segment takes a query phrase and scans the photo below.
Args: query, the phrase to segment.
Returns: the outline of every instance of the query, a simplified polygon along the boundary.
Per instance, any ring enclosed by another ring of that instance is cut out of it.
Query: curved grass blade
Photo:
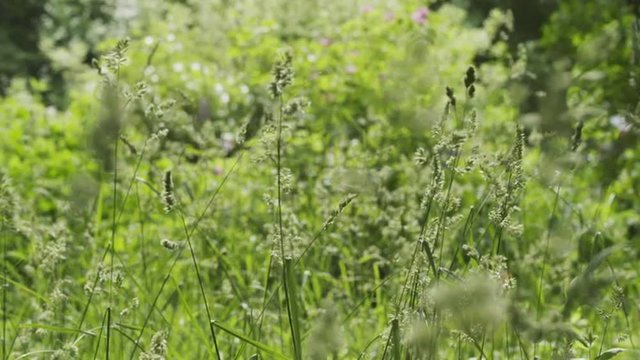
[[[272,359],[286,360],[290,360],[289,358],[273,349],[261,343],[251,339],[238,332],[227,327],[215,321],[212,321],[212,325],[233,336],[240,340],[245,342],[250,345],[271,356]]]

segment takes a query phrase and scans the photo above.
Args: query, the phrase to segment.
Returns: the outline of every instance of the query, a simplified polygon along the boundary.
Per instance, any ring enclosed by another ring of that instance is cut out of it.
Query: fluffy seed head
[[[274,98],[281,96],[285,88],[293,83],[294,73],[292,63],[293,58],[290,51],[285,51],[274,64],[272,71],[273,79],[268,88],[270,95]]]

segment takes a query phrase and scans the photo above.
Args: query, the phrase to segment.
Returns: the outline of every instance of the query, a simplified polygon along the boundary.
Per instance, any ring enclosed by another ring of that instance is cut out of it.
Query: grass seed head
[[[268,88],[270,94],[272,98],[277,98],[282,95],[286,87],[292,84],[294,79],[294,72],[292,64],[293,58],[292,53],[288,50],[281,54],[274,64],[272,71],[273,79]]]
[[[165,173],[163,181],[163,187],[162,198],[164,205],[164,209],[165,213],[170,213],[174,208],[176,203],[174,195],[174,187],[172,173],[169,169]]]

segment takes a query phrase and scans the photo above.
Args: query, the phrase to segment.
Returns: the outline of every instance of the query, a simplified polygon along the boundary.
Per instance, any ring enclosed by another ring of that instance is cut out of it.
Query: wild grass
[[[362,138],[313,141],[306,107],[318,106],[304,99],[306,82],[294,83],[294,66],[301,61],[286,50],[274,62],[271,81],[264,84],[264,114],[237,130],[242,137],[253,126],[251,138],[216,145],[216,129],[204,126],[197,131],[174,102],[163,98],[144,83],[130,84],[120,78],[128,43],[124,41],[95,65],[103,82],[101,114],[90,135],[92,152],[83,159],[96,164],[92,175],[99,181],[78,218],[61,216],[57,224],[27,208],[13,211],[17,197],[5,175],[0,183],[0,233],[2,237],[2,359],[44,358],[233,359],[549,359],[637,357],[634,297],[637,293],[637,270],[627,262],[635,256],[633,244],[618,239],[598,218],[602,211],[612,211],[604,200],[591,203],[596,209],[581,207],[569,191],[582,172],[579,162],[586,125],[578,122],[573,138],[560,139],[575,163],[551,182],[541,176],[546,156],[530,144],[525,126],[516,121],[497,137],[488,132],[481,100],[485,89],[475,67],[469,67],[458,82],[442,90],[444,114],[422,135],[416,153],[395,153],[370,138],[391,125],[373,121]],[[33,242],[32,250],[18,241]]]

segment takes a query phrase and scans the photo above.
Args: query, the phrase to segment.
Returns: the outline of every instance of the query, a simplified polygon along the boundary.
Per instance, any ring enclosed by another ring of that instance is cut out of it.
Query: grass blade
[[[215,321],[212,321],[212,325],[233,336],[240,340],[245,342],[250,345],[269,355],[274,359],[285,360],[290,360],[289,358],[275,350],[261,343],[251,339]]]
[[[297,292],[297,288],[293,264],[291,258],[284,259],[284,270],[286,278],[285,281],[285,290],[287,293],[287,298],[288,312],[292,335],[292,343],[293,341],[295,359],[302,359],[302,353],[300,329],[300,312],[296,296]]]

